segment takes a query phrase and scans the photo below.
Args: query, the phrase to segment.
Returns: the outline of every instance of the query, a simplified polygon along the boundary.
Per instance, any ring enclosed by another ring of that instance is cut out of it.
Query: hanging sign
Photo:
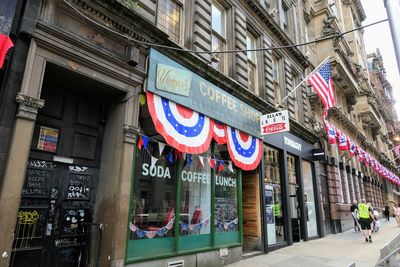
[[[53,128],[41,126],[40,129],[39,138],[38,142],[37,149],[50,152],[56,152],[57,147],[57,143],[59,132],[59,130]]]
[[[288,110],[283,110],[285,111],[281,111],[260,116],[261,135],[266,135],[278,133],[283,132],[290,131],[289,121]]]

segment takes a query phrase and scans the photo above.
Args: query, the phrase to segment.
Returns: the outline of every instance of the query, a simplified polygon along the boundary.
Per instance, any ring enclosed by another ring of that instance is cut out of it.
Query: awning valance
[[[207,151],[213,138],[220,144],[227,143],[228,150],[231,158],[235,165],[244,170],[252,170],[256,168],[261,160],[262,152],[262,140],[216,121],[200,113],[196,112],[150,92],[146,92],[149,112],[158,133],[160,133],[168,144],[182,152],[192,154],[199,154]]]

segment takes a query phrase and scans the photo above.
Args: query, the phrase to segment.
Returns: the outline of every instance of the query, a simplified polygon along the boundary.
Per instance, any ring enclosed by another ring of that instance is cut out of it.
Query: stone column
[[[30,150],[33,131],[38,110],[44,106],[44,100],[39,99],[19,93],[16,99],[19,105],[11,138],[8,156],[5,166],[5,170],[0,193],[0,209],[3,215],[0,221],[0,227],[2,235],[0,239],[0,253],[3,257],[0,257],[0,266],[8,266],[10,258],[14,235],[14,231],[20,204],[22,190],[25,178],[26,166]]]

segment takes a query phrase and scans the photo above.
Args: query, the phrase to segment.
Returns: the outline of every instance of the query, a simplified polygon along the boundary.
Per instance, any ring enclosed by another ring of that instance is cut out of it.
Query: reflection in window
[[[253,92],[257,95],[259,95],[257,72],[257,66],[256,51],[247,51],[248,71],[248,84],[249,90]],[[247,31],[246,41],[247,45],[246,48],[247,50],[251,50],[256,48],[256,38],[252,33],[248,32]]]
[[[277,243],[283,242],[285,240],[284,231],[284,212],[282,209],[282,197],[280,168],[280,164],[279,151],[265,145],[264,149],[265,167],[264,165],[265,173],[264,181],[265,183],[265,189],[264,189],[266,205],[266,217],[267,227],[268,245],[273,245]]]
[[[158,12],[157,23],[158,27],[166,32],[172,40],[178,43],[180,42],[181,20],[181,7],[177,1],[173,0],[164,0],[162,1],[158,1]]]
[[[212,3],[212,12],[211,16],[212,20],[212,51],[222,51],[226,50],[225,29],[225,11],[222,6],[217,3]],[[226,70],[226,65],[225,61],[226,59],[225,54],[221,53],[217,53],[213,55],[212,67],[216,69],[225,74]]]
[[[232,168],[231,170],[226,166],[220,171],[221,172],[216,171],[215,198],[215,224],[216,232],[238,231],[238,213],[237,190],[237,170]],[[215,158],[230,158],[226,146],[216,145],[215,150]]]
[[[131,231],[131,239],[161,238],[175,235],[173,230],[175,211],[176,187],[176,165],[169,165],[166,159],[166,155],[170,153],[170,149],[165,149],[162,155],[158,155],[159,151],[158,144],[149,142],[147,149],[139,150],[135,159],[135,166],[133,184],[133,197],[132,214],[130,227]],[[151,159],[152,155],[160,159],[153,165]]]
[[[316,210],[314,193],[314,189],[312,175],[311,163],[303,160],[302,163],[302,168],[304,183],[304,197],[306,214],[307,220],[307,224],[308,236],[310,237],[317,236],[318,234],[317,229]]]
[[[192,160],[191,164],[186,164],[182,170],[181,175],[182,184],[181,189],[180,225],[180,235],[206,234],[210,232],[210,227],[211,201],[211,168],[207,165],[203,166],[196,155]]]

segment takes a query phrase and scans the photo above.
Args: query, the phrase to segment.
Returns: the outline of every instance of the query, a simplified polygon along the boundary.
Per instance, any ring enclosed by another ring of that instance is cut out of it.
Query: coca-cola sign
[[[288,110],[283,110],[285,111],[281,111],[260,116],[261,135],[265,135],[278,133],[288,131],[290,131],[289,121]]]

